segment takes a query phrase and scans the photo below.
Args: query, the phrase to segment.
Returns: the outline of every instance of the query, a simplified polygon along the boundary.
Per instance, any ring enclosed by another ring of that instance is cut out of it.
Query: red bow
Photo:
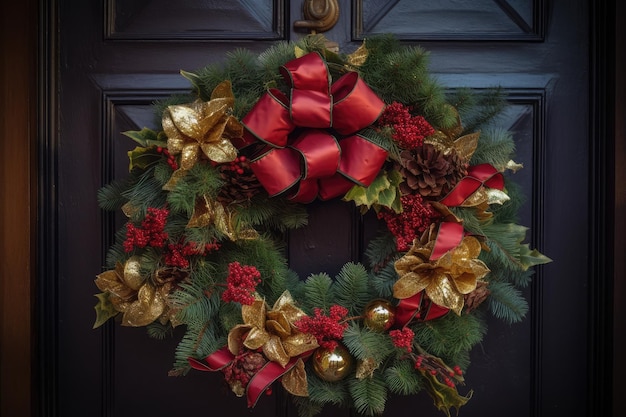
[[[355,133],[376,121],[384,107],[384,103],[362,80],[356,72],[348,72],[330,86],[330,77],[326,64],[318,53],[310,53],[285,64],[281,69],[281,74],[291,87],[290,98],[277,89],[271,89],[263,95],[241,122],[245,127],[244,146],[259,140],[267,145],[258,157],[252,158],[251,167],[260,182],[272,197],[289,191],[288,197],[297,202],[309,203],[319,196],[323,201],[344,194],[355,184],[367,186],[374,180],[387,156],[387,151],[362,136]],[[344,137],[339,140],[333,135],[333,131]]]

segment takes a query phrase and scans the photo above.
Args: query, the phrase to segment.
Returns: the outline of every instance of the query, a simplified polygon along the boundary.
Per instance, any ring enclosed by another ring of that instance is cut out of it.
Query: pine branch
[[[146,326],[146,330],[149,337],[159,340],[163,340],[167,338],[172,337],[173,333],[173,328],[169,323],[166,325],[161,324],[159,321],[156,321]]]
[[[307,376],[309,393],[309,397],[313,402],[321,404],[331,404],[339,406],[346,406],[350,397],[347,385],[346,380],[331,382],[324,381],[311,372],[307,372]]]
[[[292,400],[298,411],[298,417],[313,417],[321,413],[323,409],[323,404],[321,404],[314,402],[308,397],[291,396]]]
[[[214,333],[214,329],[210,322],[188,322],[186,332],[176,349],[175,356],[174,371],[178,373],[186,374],[190,368],[188,358],[192,357],[198,359],[203,359],[211,353],[225,345],[225,338],[218,338]]]
[[[335,302],[347,308],[350,315],[360,315],[364,307],[370,299],[370,295],[368,289],[368,274],[363,265],[349,262],[344,265],[337,276],[334,283]]]
[[[369,267],[373,269],[381,268],[391,261],[391,257],[396,253],[396,241],[394,236],[387,230],[385,232],[380,234],[375,238],[370,241],[364,253],[365,256],[369,263]]]
[[[388,393],[385,381],[380,372],[375,372],[371,378],[357,379],[350,379],[349,388],[354,404],[355,409],[360,413],[367,416],[372,416],[383,413]]]
[[[412,328],[415,333],[417,342],[427,351],[436,356],[443,358],[452,358],[462,351],[469,351],[474,346],[481,341],[486,332],[486,326],[477,311],[475,314],[464,314],[460,316],[451,313],[439,319],[413,325]]]
[[[501,319],[509,323],[519,322],[524,318],[528,311],[528,304],[522,293],[511,284],[507,282],[491,282],[489,286],[491,293],[489,299],[489,309],[496,318]]]
[[[329,275],[325,273],[318,274],[312,274],[306,279],[304,287],[304,296],[305,304],[304,306],[308,313],[312,313],[314,308],[320,308],[327,311],[333,303],[334,295],[332,286],[333,282]]]
[[[371,274],[369,280],[369,285],[373,294],[378,297],[385,298],[391,298],[393,294],[393,284],[398,280],[398,275],[394,267],[393,262],[390,262],[376,274]]]
[[[512,158],[515,151],[515,142],[514,144],[512,133],[504,129],[498,128],[491,128],[481,132],[479,144],[470,161],[470,165],[475,165],[485,163],[489,163],[495,167],[500,171],[504,171],[508,163]]]
[[[423,382],[418,372],[416,372],[414,362],[407,360],[401,360],[386,369],[384,375],[386,382],[391,393],[402,395],[412,395],[417,393],[424,388]]]
[[[351,323],[344,333],[343,342],[353,356],[358,359],[363,360],[372,358],[378,363],[382,362],[387,356],[394,352],[395,348],[391,340],[386,333],[375,332],[366,328],[362,328],[355,323]]]

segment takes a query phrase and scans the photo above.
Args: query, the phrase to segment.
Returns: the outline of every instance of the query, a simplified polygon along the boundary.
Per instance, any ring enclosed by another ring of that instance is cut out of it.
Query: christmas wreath
[[[129,177],[115,180],[98,191],[99,205],[106,210],[122,210],[127,218],[107,256],[105,271],[94,280],[99,290],[95,328],[116,316],[124,326],[146,326],[151,336],[164,338],[174,326],[184,326],[185,333],[176,350],[172,375],[182,375],[193,369],[222,373],[235,395],[245,396],[250,407],[278,380],[292,397],[302,417],[317,414],[326,403],[352,408],[365,415],[382,414],[389,394],[412,395],[424,390],[430,394],[436,407],[449,416],[451,407],[458,409],[470,399],[472,390],[459,394],[471,348],[485,336],[487,313],[512,323],[522,319],[528,306],[519,288],[528,286],[533,266],[550,260],[524,243],[526,228],[515,223],[521,193],[507,174],[522,167],[511,160],[514,149],[512,135],[492,123],[505,104],[502,92],[447,91],[427,72],[427,52],[418,47],[402,45],[390,36],[373,37],[349,55],[327,51],[323,37],[311,35],[299,41],[279,43],[257,56],[244,49],[228,53],[224,63],[181,74],[192,82],[194,92],[155,104],[160,127],[124,133],[139,144],[129,152]],[[307,203],[338,198],[380,219],[380,234],[369,242],[361,263],[348,262],[334,279],[322,271],[301,279],[290,269],[281,246],[287,231],[307,225]]]

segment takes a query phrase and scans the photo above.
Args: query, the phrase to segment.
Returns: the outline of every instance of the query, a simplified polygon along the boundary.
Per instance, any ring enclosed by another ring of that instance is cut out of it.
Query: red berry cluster
[[[391,330],[389,333],[393,343],[396,347],[406,349],[409,353],[412,351],[413,339],[415,335],[413,331],[409,327],[405,327],[400,330]]]
[[[315,317],[306,316],[298,320],[295,324],[301,332],[312,334],[316,339],[320,346],[329,350],[335,349],[337,345],[337,340],[342,339],[344,331],[348,328],[348,322],[341,322],[348,313],[347,308],[339,305],[334,305],[330,307],[328,316],[324,315],[323,309],[317,308],[314,309]]]
[[[415,238],[421,235],[439,215],[432,208],[427,202],[425,203],[423,197],[417,194],[406,195],[401,197],[401,202],[403,211],[399,214],[389,210],[385,210],[378,213],[378,218],[384,219],[389,230],[396,238],[397,251],[404,252],[409,250]]]
[[[179,168],[178,164],[174,155],[171,154],[167,148],[159,147],[156,148],[156,149],[158,153],[162,154],[166,157],[168,165],[175,171]]]
[[[461,368],[457,365],[452,368],[452,370],[442,365],[440,361],[435,360],[429,355],[418,355],[415,364],[415,369],[430,373],[431,375],[436,376],[448,386],[452,388],[455,387],[455,379],[463,375]]]
[[[175,244],[168,244],[167,250],[165,254],[165,261],[166,265],[183,269],[189,268],[189,260],[188,258],[194,255],[203,255],[210,252],[218,250],[221,246],[216,242],[208,243],[203,246],[201,246],[193,242],[184,243],[180,242]]]
[[[256,267],[247,265],[243,266],[236,261],[230,263],[228,266],[227,289],[223,292],[221,297],[224,302],[238,302],[244,305],[250,305],[254,303],[255,299],[254,294],[256,287],[261,281],[261,275]]]
[[[232,161],[228,164],[223,165],[223,169],[235,172],[239,175],[243,175],[246,169],[250,167],[245,156],[241,155],[236,157],[236,159]]]
[[[422,146],[424,138],[435,133],[433,127],[427,122],[425,118],[420,115],[414,116],[410,113],[411,108],[397,102],[393,102],[385,108],[379,120],[379,124],[391,126],[394,130],[393,138],[403,149],[414,149]]]
[[[131,252],[137,247],[142,248],[147,246],[151,246],[157,248],[163,248],[168,238],[168,234],[164,230],[169,212],[166,208],[160,209],[151,207],[147,209],[147,215],[142,222],[140,228],[131,223],[127,223],[126,232],[126,239],[123,244],[125,252]]]

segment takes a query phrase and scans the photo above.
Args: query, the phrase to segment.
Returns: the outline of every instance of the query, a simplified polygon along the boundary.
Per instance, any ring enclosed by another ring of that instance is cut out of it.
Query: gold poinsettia
[[[262,349],[263,353],[268,360],[276,362],[284,368],[291,359],[318,347],[318,343],[313,335],[300,332],[294,324],[297,320],[306,315],[302,310],[295,306],[294,301],[289,292],[285,291],[269,311],[265,301],[257,298],[252,305],[242,305],[242,312],[243,323],[232,328],[228,336],[228,348],[233,355],[237,355],[244,347],[251,350]],[[297,364],[282,377],[283,385],[287,391],[295,395],[302,396],[308,395],[305,367],[300,358]]]
[[[206,102],[199,100],[186,104],[168,106],[162,117],[162,126],[167,138],[167,147],[170,154],[175,155],[181,154],[180,169],[173,174],[174,181],[193,167],[203,154],[212,161],[222,163],[233,161],[237,155],[237,149],[230,141],[243,135],[243,125],[231,114],[235,101],[230,81],[226,80],[221,83],[213,90],[210,101]]]
[[[172,288],[171,282],[167,282],[162,285],[155,286],[142,274],[139,256],[132,256],[123,264],[118,262],[115,269],[104,272],[98,275],[95,281],[96,286],[102,291],[109,294],[109,301],[117,311],[122,313],[122,326],[145,326],[160,318],[170,319],[170,311],[166,303],[167,297]]]
[[[422,291],[436,304],[450,309],[460,315],[464,304],[464,295],[469,293],[476,288],[478,280],[482,279],[490,271],[483,261],[476,259],[482,250],[479,240],[471,236],[465,236],[459,245],[436,260],[429,260],[435,244],[436,234],[433,227],[424,234],[420,240],[416,239],[411,249],[401,258],[396,261],[394,265],[399,277],[393,288],[394,297],[401,299],[408,298]]]

